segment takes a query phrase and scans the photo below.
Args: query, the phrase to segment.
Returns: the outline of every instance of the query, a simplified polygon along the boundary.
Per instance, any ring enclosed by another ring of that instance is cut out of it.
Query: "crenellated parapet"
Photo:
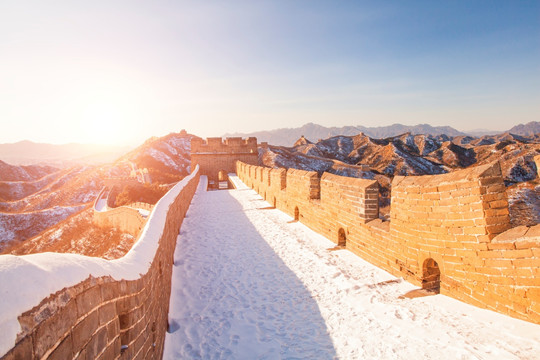
[[[258,164],[257,138],[253,137],[243,139],[239,137],[233,137],[224,139],[215,137],[204,140],[204,139],[194,137],[191,141],[191,168],[200,167],[201,175],[206,175],[211,183],[219,181],[227,181],[227,173],[232,173],[236,170],[235,165],[236,161],[240,161],[251,164]]]
[[[243,153],[248,154],[253,153],[257,153],[257,139],[254,137],[250,137],[246,139],[239,137],[231,137],[223,139],[220,137],[212,137],[204,139],[194,137],[191,141],[191,153],[225,153],[223,154],[231,153],[239,154]]]
[[[377,181],[344,177],[326,173],[321,176],[317,173],[299,170],[271,169],[237,162],[237,173],[241,180],[260,194],[271,204],[337,244],[379,267],[427,290],[439,292],[470,304],[540,324],[540,225],[510,229],[508,203],[502,173],[498,163],[463,170],[441,175],[395,177],[392,186],[390,221],[380,220],[378,214],[378,186]]]

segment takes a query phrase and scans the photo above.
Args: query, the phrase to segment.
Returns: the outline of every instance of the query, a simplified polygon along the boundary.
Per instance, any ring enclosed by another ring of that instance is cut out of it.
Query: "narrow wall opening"
[[[338,231],[338,246],[346,247],[346,236],[345,232],[343,228],[340,228]]]
[[[294,219],[295,221],[299,221],[300,211],[299,213],[299,208],[297,207],[295,207],[294,212]]]
[[[275,195],[273,198],[273,207],[276,208],[277,202]]]
[[[424,260],[423,268],[422,289],[423,289],[438,293],[440,292],[440,270],[437,262],[431,258]]]
[[[228,173],[224,170],[220,170],[218,173],[218,189],[227,189],[229,188]]]

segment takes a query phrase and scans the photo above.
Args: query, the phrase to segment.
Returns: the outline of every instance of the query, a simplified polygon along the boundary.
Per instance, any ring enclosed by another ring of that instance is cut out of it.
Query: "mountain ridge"
[[[525,136],[529,136],[540,133],[540,122],[529,122],[531,123],[517,125],[506,131],[499,132],[495,131],[491,132],[487,131],[469,133],[460,131],[450,126],[432,126],[428,124],[420,124],[412,126],[400,124],[393,124],[388,126],[374,127],[354,126],[332,127],[327,127],[313,123],[308,123],[298,128],[285,128],[247,133],[235,133],[222,135],[225,137],[235,136],[242,137],[248,137],[252,136],[257,137],[259,142],[266,142],[273,145],[282,146],[292,146],[294,142],[303,136],[309,141],[316,142],[320,139],[326,139],[335,136],[354,136],[360,134],[364,134],[370,137],[379,139],[392,137],[408,133],[415,135],[429,135],[436,136],[445,135],[449,137],[466,136],[478,137],[478,135],[484,136],[501,134],[509,132],[516,135]]]
[[[23,140],[13,143],[6,143],[0,144],[0,159],[13,165],[34,165],[38,164],[59,167],[67,167],[79,164],[95,164],[113,162],[133,147],[127,146],[105,145],[70,143],[66,144],[59,144],[39,143],[28,140]]]

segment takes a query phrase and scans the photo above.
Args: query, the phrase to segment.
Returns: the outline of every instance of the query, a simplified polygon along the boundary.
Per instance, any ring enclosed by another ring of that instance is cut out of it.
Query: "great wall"
[[[257,139],[213,138],[206,141],[195,139],[192,144],[192,173],[173,188],[155,205],[135,245],[123,258],[111,261],[71,254],[40,254],[21,256],[3,255],[0,259],[3,307],[0,311],[0,328],[3,334],[0,344],[1,359],[47,358],[51,359],[82,358],[104,359],[161,358],[166,330],[174,250],[181,225],[202,174],[215,181],[223,180],[226,174],[235,171],[241,180],[256,191],[271,204],[334,242],[379,267],[427,290],[438,292],[474,305],[540,324],[540,226],[510,228],[507,198],[499,164],[492,164],[441,175],[414,177],[395,177],[392,184],[390,221],[380,220],[378,214],[378,185],[376,181],[290,169],[269,169],[257,165]],[[106,198],[104,189],[94,204]],[[540,164],[540,155],[534,159]]]

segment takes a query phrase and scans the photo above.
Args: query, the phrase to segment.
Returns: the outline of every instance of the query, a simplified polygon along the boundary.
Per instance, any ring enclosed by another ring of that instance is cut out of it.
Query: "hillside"
[[[12,164],[19,165],[46,164],[58,167],[68,167],[80,164],[93,165],[112,162],[131,148],[126,146],[115,146],[84,144],[63,144],[59,145],[55,144],[36,143],[31,141],[26,140],[21,142],[0,144],[0,159]]]
[[[130,161],[134,163],[140,168],[147,168],[153,180],[164,183],[177,181],[186,176],[190,173],[190,146],[193,135],[187,134],[184,130],[179,133],[172,133],[162,137],[155,137],[148,139],[145,143],[128,153],[119,158],[118,162],[126,161]]]
[[[89,246],[97,241],[101,244],[106,243],[107,236],[92,227],[87,215],[88,209],[104,185],[104,179],[129,176],[133,165],[141,169],[147,168],[154,183],[174,183],[188,174],[190,161],[189,155],[191,134],[182,133],[173,133],[163,137],[150,139],[136,149],[120,157],[116,162],[102,165],[78,165],[60,170],[46,166],[17,166],[0,162],[0,166],[7,171],[1,173],[7,180],[0,181],[0,251],[6,247],[18,246],[17,251],[50,251],[45,249],[58,249],[54,251],[78,252],[85,247],[80,244],[90,241]],[[76,241],[76,232],[67,232],[61,229],[69,217],[80,229],[80,239]],[[125,244],[127,234],[116,234],[111,230],[117,240],[113,248],[123,241]],[[57,234],[65,232],[69,234],[62,237]],[[73,241],[66,241],[71,236]],[[48,245],[37,245],[41,242]]]
[[[100,228],[93,225],[92,220],[93,212],[91,208],[68,217],[64,220],[49,227],[38,235],[26,240],[12,241],[3,252],[18,255],[46,252],[52,252],[75,253],[90,256],[102,257],[106,259],[115,259],[123,256],[132,246],[135,240],[133,236],[113,228]]]
[[[325,171],[339,175],[372,179],[376,179],[380,182],[381,196],[380,204],[382,216],[388,215],[392,178],[396,175],[426,175],[446,173],[465,168],[500,161],[505,181],[508,186],[534,180],[537,176],[536,166],[533,159],[535,155],[540,154],[540,142],[537,135],[531,139],[507,133],[499,135],[476,138],[461,136],[453,138],[443,135],[414,135],[407,133],[397,136],[379,139],[362,134],[354,136],[336,136],[313,143],[304,137],[297,140],[292,147],[271,146],[261,147],[259,151],[260,162],[266,166],[302,169],[321,173]],[[513,211],[513,222],[523,224],[536,218],[531,216],[523,217],[524,211],[534,212],[535,200],[534,195],[537,187],[521,185],[509,193]],[[533,206],[533,210],[522,210],[527,207]]]
[[[507,131],[510,133],[519,135],[524,136],[533,136],[539,134],[540,134],[540,122],[536,121],[535,121],[524,124],[520,124],[513,127],[509,130]]]
[[[17,166],[11,165],[5,162],[0,160],[0,181],[24,181],[37,180],[45,176],[59,170],[55,168],[50,166],[37,165],[23,166]]]
[[[110,165],[101,167],[91,166],[76,166],[49,174],[38,180],[22,181],[13,182],[5,181],[0,182],[0,240],[0,249],[12,241],[22,241],[34,236],[74,214],[86,208],[93,202],[103,185],[103,179],[106,177],[123,175],[128,167]]]

